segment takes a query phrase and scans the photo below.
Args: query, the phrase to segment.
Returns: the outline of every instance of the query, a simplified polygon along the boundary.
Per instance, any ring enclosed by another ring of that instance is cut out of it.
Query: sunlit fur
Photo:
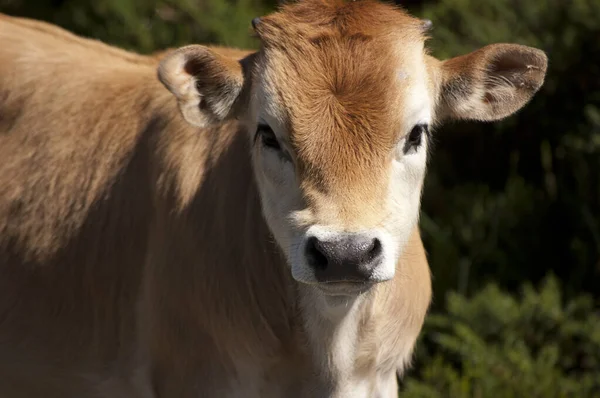
[[[0,15],[0,285],[0,396],[9,398],[42,397],[188,398],[226,397],[396,397],[397,379],[408,366],[431,299],[430,274],[418,227],[419,204],[430,140],[424,135],[421,146],[405,153],[405,139],[415,124],[435,124],[447,119],[498,120],[523,107],[543,83],[547,59],[540,50],[502,43],[442,62],[425,52],[422,23],[394,7],[368,0],[354,2],[305,0],[262,19],[256,30],[262,48],[257,52],[193,45],[144,57],[73,35],[50,24]],[[375,285],[351,293],[323,294],[300,253],[306,235],[330,236],[343,231],[368,233],[381,239],[385,260],[373,274]],[[272,126],[287,154],[281,155],[263,146],[254,136],[258,120]]]
[[[427,142],[411,154],[403,155],[404,136],[418,123],[431,124],[434,105],[424,51],[420,21],[391,6],[370,2],[341,3],[331,2],[302,2],[261,20],[256,29],[263,45],[256,70],[256,94],[259,112],[258,118],[271,126],[292,157],[292,162],[258,145],[254,148],[255,165],[263,202],[263,211],[274,235],[289,260],[294,278],[305,283],[315,283],[314,273],[305,260],[304,245],[308,236],[335,238],[338,233],[359,232],[379,239],[383,244],[383,262],[374,271],[372,281],[384,281],[393,278],[397,260],[418,220],[420,193],[426,165]]]

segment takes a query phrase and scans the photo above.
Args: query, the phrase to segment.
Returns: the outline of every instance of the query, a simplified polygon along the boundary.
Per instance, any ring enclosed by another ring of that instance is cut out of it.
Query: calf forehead
[[[413,111],[404,105],[417,87],[416,80],[422,79],[422,74],[413,72],[414,68],[422,69],[423,43],[418,21],[391,6],[368,2],[356,2],[319,10],[293,9],[266,22],[259,33],[263,42],[263,88],[270,103],[265,105],[285,126],[289,142],[294,148],[304,179],[320,190],[339,190],[332,185],[343,186],[351,189],[367,180],[375,183],[384,172],[393,147],[402,134],[407,112]]]

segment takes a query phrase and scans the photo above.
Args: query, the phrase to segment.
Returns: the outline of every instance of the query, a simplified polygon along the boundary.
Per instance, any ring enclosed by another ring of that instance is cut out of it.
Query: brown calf
[[[0,372],[0,397],[394,397],[397,393],[396,375],[407,367],[431,298],[430,274],[418,230],[419,205],[432,126],[446,119],[498,120],[523,107],[543,83],[547,60],[542,51],[518,45],[498,44],[443,62],[428,55],[424,46],[426,24],[389,5],[367,0],[354,2],[306,0],[253,22],[262,47],[256,52],[193,45],[169,52],[164,56],[141,56],[78,37],[43,22],[0,16]]]

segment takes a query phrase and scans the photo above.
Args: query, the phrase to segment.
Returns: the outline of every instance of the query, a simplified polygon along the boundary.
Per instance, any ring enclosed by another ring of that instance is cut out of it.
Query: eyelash
[[[427,124],[416,124],[406,138],[403,150],[404,154],[408,154],[413,148],[415,151],[422,145],[423,139],[423,134],[429,135],[429,129]],[[262,145],[273,150],[282,151],[282,149],[273,130],[267,124],[258,124],[255,140],[260,138]]]
[[[262,145],[263,145],[274,150],[281,151],[281,146],[278,141],[276,136],[272,129],[266,124],[259,124],[257,128],[256,137],[255,135],[255,140],[260,138]]]
[[[427,124],[416,124],[406,138],[403,150],[404,154],[408,154],[413,148],[415,151],[422,145],[423,139],[423,134],[428,135],[429,133],[429,129]]]

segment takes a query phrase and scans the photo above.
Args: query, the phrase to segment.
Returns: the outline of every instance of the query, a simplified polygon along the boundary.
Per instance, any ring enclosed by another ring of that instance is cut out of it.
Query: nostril
[[[381,256],[382,252],[382,247],[381,243],[379,239],[376,238],[372,240],[371,246],[368,255],[368,261],[372,261]]]
[[[328,264],[328,260],[325,254],[321,251],[319,241],[316,237],[312,237],[308,239],[306,246],[306,256],[310,265],[315,268],[321,269],[325,269]]]

